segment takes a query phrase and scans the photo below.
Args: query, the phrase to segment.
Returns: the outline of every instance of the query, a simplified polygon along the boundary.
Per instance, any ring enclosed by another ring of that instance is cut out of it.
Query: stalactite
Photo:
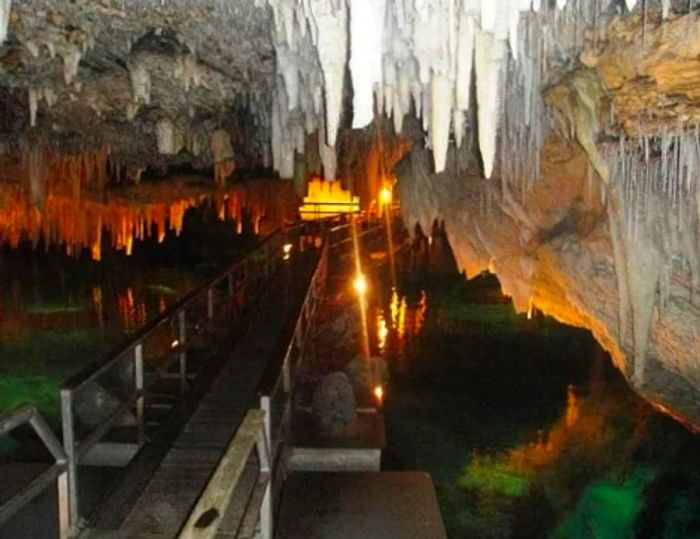
[[[63,55],[63,75],[65,84],[70,85],[78,74],[79,65],[82,57],[82,52],[76,45],[72,45]]]
[[[347,19],[348,15],[345,1],[329,0],[308,0],[308,11],[307,16],[312,26],[312,35],[315,36],[314,42],[317,48],[319,60],[323,73],[325,96],[326,124],[325,129],[328,146],[335,146],[336,139],[342,110],[343,82],[347,57]]]
[[[134,101],[136,103],[149,104],[151,96],[151,76],[146,65],[137,58],[135,59],[131,59],[128,63],[128,68],[131,82]]]
[[[11,202],[0,210],[0,242],[16,248],[23,237],[36,246],[42,238],[47,245],[64,246],[67,253],[78,255],[84,250],[88,250],[94,260],[99,260],[107,244],[103,230],[108,232],[112,247],[130,254],[135,241],[149,237],[153,231],[161,242],[169,229],[178,234],[182,229],[185,211],[204,202],[212,204],[219,218],[241,222],[249,214],[261,233],[270,232],[294,216],[298,202],[291,182],[259,180],[238,183],[228,189],[203,191],[176,180],[165,185],[145,184],[135,188],[121,188],[118,194],[91,196],[93,186],[105,186],[108,169],[109,153],[107,149],[91,154],[65,156],[49,154],[37,144],[28,152],[19,168],[11,173],[27,179],[20,183],[0,183],[0,199]],[[4,173],[10,172],[13,163],[9,160]]]
[[[323,168],[324,179],[327,181],[336,179],[337,163],[336,148],[325,143],[326,138],[321,131],[318,137],[319,148],[319,153]]]
[[[273,134],[273,161],[286,169],[284,176],[292,176],[293,150],[279,133],[293,131],[297,108],[304,119],[306,133],[325,126],[328,146],[335,144],[342,92],[342,76],[347,54],[345,44],[349,39],[350,51],[348,65],[353,87],[353,127],[366,126],[373,117],[375,100],[377,112],[393,119],[396,132],[401,133],[405,114],[412,108],[422,121],[427,143],[433,150],[436,170],[442,170],[448,145],[444,143],[448,117],[454,125],[456,142],[462,140],[462,117],[456,111],[466,111],[470,108],[472,74],[475,70],[479,121],[467,124],[476,128],[486,176],[490,176],[496,167],[499,138],[509,137],[508,152],[531,156],[531,163],[520,162],[510,168],[512,172],[527,171],[527,181],[520,185],[522,192],[537,179],[538,155],[548,122],[540,98],[543,80],[552,60],[567,63],[578,57],[584,44],[585,22],[608,16],[610,0],[585,0],[572,3],[560,0],[542,10],[539,0],[418,0],[408,3],[403,0],[305,0],[257,0],[258,5],[270,4],[275,18],[274,38],[278,61],[276,96],[286,92],[288,109],[276,111],[277,136]],[[516,115],[527,128],[517,128],[515,118],[507,122],[511,132],[503,133],[500,112],[512,106],[506,96],[520,96],[517,103],[525,108]],[[325,107],[318,106],[318,96],[325,96]],[[325,118],[319,117],[325,108]],[[321,80],[322,88],[315,86]]]
[[[475,41],[475,58],[478,113],[478,134],[484,169],[485,178],[490,178],[493,171],[496,152],[497,136],[501,107],[501,74],[506,52],[502,41],[497,39],[493,33],[478,30]]]
[[[169,155],[174,155],[178,154],[184,145],[184,138],[177,126],[168,118],[163,118],[156,123],[156,137],[158,150],[160,154]]]
[[[350,54],[349,67],[352,75],[354,92],[353,101],[353,128],[359,128],[364,127],[370,123],[374,117],[374,102],[373,97],[375,86],[382,82],[382,51],[383,29],[386,7],[386,0],[349,0],[350,22]]]
[[[48,174],[45,158],[44,149],[38,144],[33,146],[27,155],[27,171],[29,183],[30,202],[40,211],[44,211],[46,202]]]
[[[210,145],[213,156],[214,163],[215,181],[217,185],[224,186],[226,181],[235,170],[234,154],[229,133],[221,128],[213,132],[210,139]]]
[[[39,94],[37,89],[33,87],[29,87],[28,92],[28,98],[30,121],[30,126],[35,128],[38,109],[39,99]]]
[[[0,44],[4,43],[7,37],[8,30],[10,18],[11,9],[12,5],[12,0],[0,0]]]

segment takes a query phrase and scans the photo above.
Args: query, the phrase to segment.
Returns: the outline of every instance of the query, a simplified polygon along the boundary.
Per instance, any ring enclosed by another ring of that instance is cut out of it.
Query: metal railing
[[[0,436],[6,435],[11,431],[25,424],[29,424],[51,454],[55,462],[27,485],[0,506],[0,526],[22,509],[31,501],[46,490],[55,480],[57,484],[59,539],[67,539],[70,535],[68,480],[67,474],[68,466],[67,456],[61,444],[34,405],[23,405],[9,412],[0,415]]]
[[[284,359],[275,372],[272,382],[263,381],[259,394],[259,409],[251,409],[234,436],[225,455],[221,461],[179,535],[179,539],[207,539],[216,536],[223,515],[228,511],[232,495],[240,482],[254,443],[257,448],[258,461],[258,480],[248,502],[241,520],[250,521],[252,514],[255,521],[257,535],[263,539],[271,539],[274,535],[274,520],[280,497],[282,483],[286,476],[286,451],[291,430],[292,398],[295,378],[311,332],[313,319],[326,287],[328,273],[329,255],[332,248],[346,244],[351,241],[349,224],[328,227],[324,230],[322,251],[299,312],[291,339],[286,348]],[[383,231],[383,224],[369,228],[358,235],[368,239]]]
[[[331,232],[340,233],[347,225],[336,227],[326,227],[322,233],[323,241],[321,254],[298,315],[291,340],[287,346],[284,358],[270,386],[259,391],[259,409],[250,409],[237,431],[221,461],[179,535],[179,539],[210,538],[216,535],[222,517],[228,509],[232,494],[240,481],[255,440],[258,460],[258,478],[242,520],[249,520],[254,514],[256,533],[263,539],[272,539],[274,531],[274,514],[278,499],[279,480],[285,476],[279,472],[284,460],[283,455],[290,427],[292,382],[311,328],[311,322],[325,287],[328,267],[329,239]]]
[[[260,295],[265,284],[289,256],[286,244],[303,248],[310,243],[318,248],[321,239],[321,255],[302,306],[281,367],[269,389],[260,392],[260,408],[251,417],[262,424],[263,438],[256,440],[261,473],[270,479],[260,504],[260,527],[271,538],[274,501],[274,480],[284,476],[275,471],[282,461],[291,417],[291,396],[295,374],[302,357],[314,314],[326,282],[330,247],[348,242],[349,224],[336,225],[337,217],[275,231],[243,258],[214,279],[190,293],[101,358],[64,383],[60,392],[63,435],[62,447],[34,406],[26,406],[0,416],[0,436],[25,423],[30,424],[54,457],[55,463],[34,481],[0,507],[0,524],[8,519],[56,479],[58,484],[60,538],[65,539],[76,534],[80,527],[78,467],[83,464],[96,464],[106,458],[125,466],[146,440],[146,397],[154,394],[156,384],[170,380],[177,382],[177,394],[187,392],[192,376],[187,366],[197,354],[198,343],[211,337],[217,330],[216,323],[223,320],[230,328]],[[194,530],[200,530],[202,521],[197,517],[194,521]],[[113,442],[103,442],[114,432]],[[263,441],[267,457],[261,454]],[[209,537],[195,534],[182,537]],[[232,477],[230,466],[225,476]]]
[[[276,506],[276,496],[279,485],[276,481],[285,475],[277,473],[279,467],[284,464],[286,445],[290,431],[292,395],[297,371],[305,352],[306,346],[311,332],[312,322],[326,286],[328,271],[328,262],[331,244],[329,231],[326,237],[322,252],[296,321],[291,339],[287,346],[282,364],[273,383],[267,387],[261,387],[259,394],[259,408],[266,412],[265,419],[266,434],[269,441],[272,462],[273,498],[270,511]]]
[[[296,242],[300,229],[296,226],[290,229],[275,231],[246,256],[210,282],[188,294],[161,315],[147,324],[95,364],[88,367],[65,383],[60,392],[64,446],[67,459],[69,522],[73,533],[78,530],[81,517],[78,498],[78,465],[103,463],[105,456],[122,465],[126,464],[146,440],[145,397],[150,394],[175,399],[173,395],[155,391],[155,385],[174,381],[178,386],[174,393],[186,393],[194,375],[189,372],[188,363],[193,355],[206,356],[208,346],[202,346],[215,333],[217,321],[225,320],[226,326],[231,327],[259,296],[265,284],[279,267],[284,257],[283,245]],[[107,403],[99,416],[86,419],[79,413],[85,406],[81,399]],[[106,437],[113,432],[116,441],[103,443]],[[167,409],[170,404],[160,404]]]

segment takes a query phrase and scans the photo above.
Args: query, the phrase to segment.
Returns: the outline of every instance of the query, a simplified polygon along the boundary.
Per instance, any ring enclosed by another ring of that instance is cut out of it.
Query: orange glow
[[[368,287],[367,280],[363,274],[359,274],[355,279],[353,283],[354,288],[358,295],[363,296],[366,294]]]
[[[377,317],[377,330],[378,346],[380,353],[384,351],[386,347],[387,338],[389,333],[383,314],[380,312],[378,312]]]
[[[380,192],[379,197],[380,207],[390,207],[392,203],[393,198],[393,194],[391,188],[386,185]]]
[[[256,228],[262,233],[270,232],[293,217],[298,203],[291,181],[268,181],[256,180],[234,184],[224,191],[213,186],[192,185],[184,179],[174,179],[156,184],[141,183],[138,187],[126,186],[113,191],[107,188],[110,170],[115,180],[121,176],[109,159],[109,150],[104,150],[91,154],[68,156],[32,152],[32,158],[0,157],[0,243],[16,247],[23,237],[35,245],[42,239],[48,244],[64,246],[66,253],[78,254],[86,248],[94,260],[100,260],[105,244],[104,230],[109,233],[112,247],[130,254],[135,240],[142,240],[153,235],[162,243],[169,229],[177,235],[181,232],[186,211],[207,201],[213,205],[219,218],[235,220],[239,232],[244,214],[249,215]]]
[[[392,203],[394,194],[391,189],[395,179],[394,174],[394,167],[409,151],[411,145],[409,141],[400,137],[393,137],[389,139],[382,136],[375,136],[372,141],[370,148],[364,152],[364,160],[366,168],[366,177],[356,179],[355,185],[357,185],[363,209],[381,211],[382,207]],[[389,201],[385,198],[389,194]]]
[[[146,323],[147,319],[147,314],[146,305],[144,301],[140,299],[137,301],[131,288],[127,288],[125,292],[117,294],[117,309],[121,319],[124,328],[128,331],[139,327]]]
[[[308,194],[304,199],[304,203],[300,209],[301,219],[308,220],[321,219],[329,216],[355,212],[359,211],[359,197],[353,195],[351,191],[344,189],[339,181],[327,181],[317,178],[311,180],[308,185]]]
[[[380,404],[382,403],[384,396],[384,391],[382,386],[381,385],[377,385],[374,389],[373,393],[375,397],[379,403]]]

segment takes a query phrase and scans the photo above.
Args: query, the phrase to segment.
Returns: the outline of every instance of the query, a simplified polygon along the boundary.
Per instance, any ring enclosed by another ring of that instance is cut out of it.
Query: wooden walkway
[[[175,537],[201,494],[248,409],[257,406],[256,392],[267,365],[283,352],[282,348],[289,342],[296,319],[318,259],[318,252],[297,253],[283,268],[263,297],[244,337],[235,347],[232,354],[208,392],[203,397],[142,493],[135,502],[118,529],[88,530],[83,537],[164,539]]]
[[[410,472],[316,473],[293,473],[286,483],[276,535],[277,539],[447,539],[431,477],[424,472]]]

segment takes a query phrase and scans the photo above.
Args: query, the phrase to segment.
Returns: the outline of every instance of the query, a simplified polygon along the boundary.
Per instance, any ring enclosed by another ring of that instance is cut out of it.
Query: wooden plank
[[[238,482],[251,452],[264,425],[265,413],[261,410],[249,410],[246,415],[227,451],[193,510],[179,535],[179,539],[210,539],[215,536],[220,522],[227,509],[230,497]]]

